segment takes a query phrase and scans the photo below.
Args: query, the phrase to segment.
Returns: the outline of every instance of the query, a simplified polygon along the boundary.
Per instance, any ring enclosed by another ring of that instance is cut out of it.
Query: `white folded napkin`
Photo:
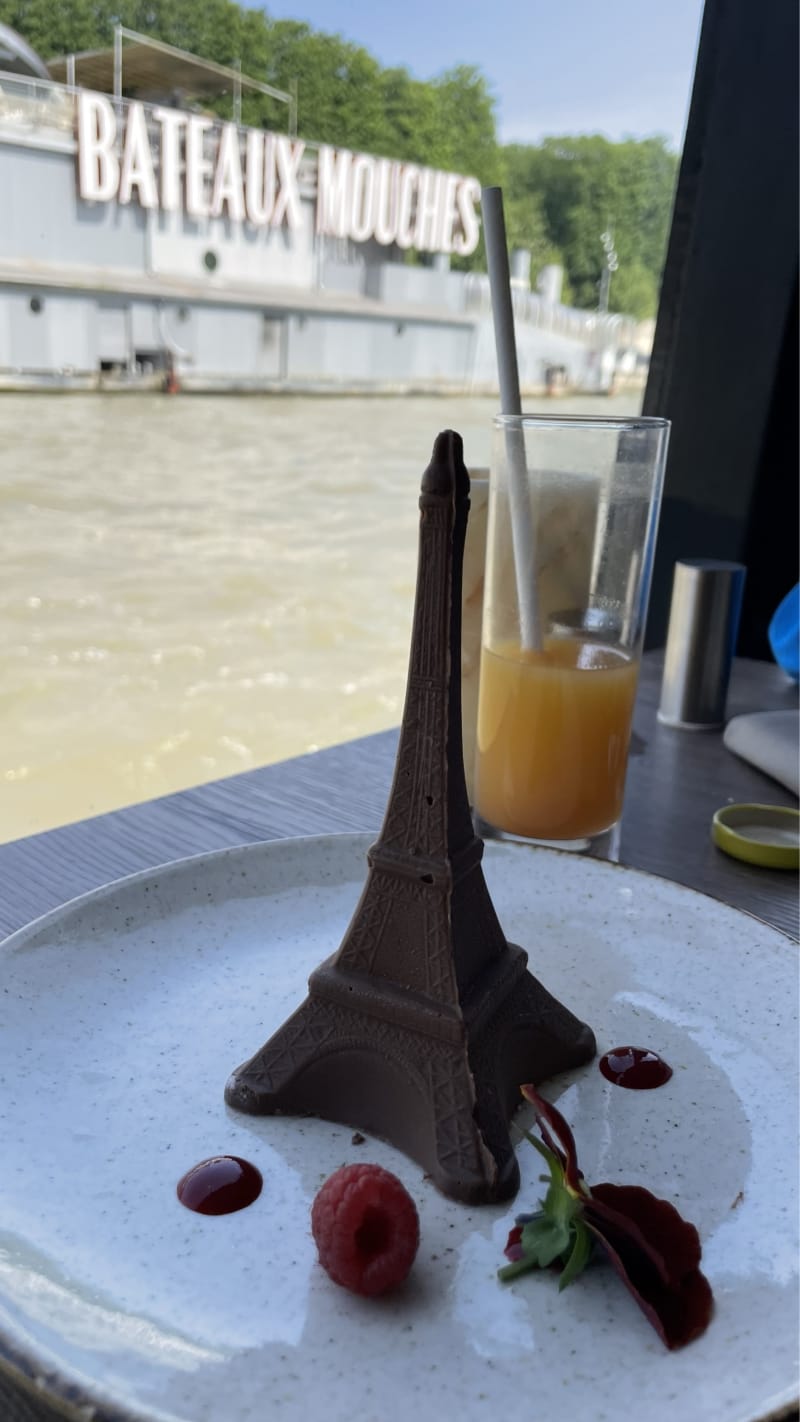
[[[731,719],[725,729],[723,741],[727,748],[778,781],[796,794],[800,794],[800,712],[792,709],[741,715]]]

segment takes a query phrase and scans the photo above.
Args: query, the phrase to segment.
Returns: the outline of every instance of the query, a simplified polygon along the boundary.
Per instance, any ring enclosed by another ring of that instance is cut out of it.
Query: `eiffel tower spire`
[[[465,786],[461,737],[460,672],[461,571],[470,489],[459,435],[449,430],[439,435],[422,482],[418,574],[407,691],[394,777],[381,834],[367,854],[368,872],[362,895],[338,951],[310,975],[308,998],[268,1042],[229,1079],[225,1095],[230,1105],[255,1114],[309,1112],[385,1137],[424,1166],[445,1194],[475,1203],[514,1195],[520,1178],[506,1123],[519,1100],[518,1086],[588,1060],[595,1051],[594,1037],[526,971],[527,954],[505,940],[481,870],[483,843],[474,835]]]

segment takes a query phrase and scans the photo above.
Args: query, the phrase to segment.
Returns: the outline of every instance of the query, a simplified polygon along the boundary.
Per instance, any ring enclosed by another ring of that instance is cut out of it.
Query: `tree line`
[[[502,184],[510,245],[531,250],[533,275],[547,262],[559,262],[565,270],[564,299],[587,309],[596,307],[604,256],[601,233],[612,231],[619,264],[610,285],[610,308],[643,318],[655,313],[678,161],[663,137],[613,143],[600,136],[550,137],[535,145],[499,144],[494,99],[487,77],[476,66],[458,65],[423,82],[401,67],[383,67],[366,49],[337,35],[320,32],[301,22],[271,19],[266,9],[248,9],[230,0],[0,0],[0,20],[18,31],[43,58],[110,46],[116,22],[227,66],[241,60],[244,73],[285,91],[296,82],[298,95],[298,134],[304,138],[475,176],[484,184]],[[243,91],[242,119],[247,125],[286,128],[286,110],[268,96]],[[483,245],[460,264],[480,268],[485,264]],[[229,114],[230,101],[222,98],[216,107]]]

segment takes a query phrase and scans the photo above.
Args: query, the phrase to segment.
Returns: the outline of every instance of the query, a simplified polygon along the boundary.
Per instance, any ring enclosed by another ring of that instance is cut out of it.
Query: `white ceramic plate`
[[[339,836],[257,845],[188,860],[120,882],[69,905],[10,938],[0,952],[0,1332],[5,1358],[57,1395],[109,1415],[187,1422],[309,1422],[391,1422],[395,1419],[526,1422],[561,1414],[589,1422],[626,1416],[735,1422],[768,1415],[797,1396],[796,1057],[797,952],[793,944],[755,920],[666,881],[556,852],[490,843],[484,861],[489,886],[508,938],[527,946],[536,975],[596,1030],[600,1050],[630,1043],[657,1049],[675,1068],[671,1082],[654,1092],[630,1092],[607,1083],[594,1065],[553,1081],[547,1090],[573,1124],[586,1179],[642,1183],[671,1200],[699,1227],[717,1312],[706,1335],[681,1352],[668,1354],[610,1269],[598,1266],[561,1295],[549,1274],[500,1285],[494,1276],[513,1214],[539,1199],[539,1157],[521,1144],[522,1190],[512,1205],[471,1209],[443,1200],[413,1163],[377,1140],[353,1146],[350,1131],[324,1122],[242,1116],[223,1105],[224,1080],[303,999],[308,972],[337,946],[364,882],[366,837]],[[406,1288],[383,1301],[361,1301],[333,1285],[316,1262],[308,1215],[317,1187],[340,1163],[374,1159],[398,1173],[419,1205],[421,1250]],[[220,1218],[195,1215],[177,1203],[175,1185],[186,1168],[215,1153],[240,1154],[264,1175],[264,1192],[250,1209]]]

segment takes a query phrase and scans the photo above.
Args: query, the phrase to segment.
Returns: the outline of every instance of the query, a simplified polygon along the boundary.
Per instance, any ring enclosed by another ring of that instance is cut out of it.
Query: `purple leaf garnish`
[[[519,1216],[504,1249],[510,1263],[497,1272],[503,1281],[534,1268],[557,1267],[562,1289],[583,1271],[592,1253],[592,1242],[598,1243],[646,1317],[670,1350],[683,1346],[705,1332],[714,1309],[711,1288],[700,1269],[701,1247],[698,1232],[673,1206],[642,1187],[602,1183],[589,1189],[580,1171],[573,1134],[561,1114],[529,1084],[520,1089],[534,1109],[542,1142],[526,1133],[528,1139],[547,1161],[550,1173],[548,1190],[537,1214]]]

